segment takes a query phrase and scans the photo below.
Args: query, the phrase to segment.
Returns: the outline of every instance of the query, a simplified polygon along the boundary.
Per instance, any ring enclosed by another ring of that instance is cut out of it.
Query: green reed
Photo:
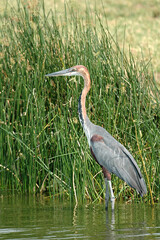
[[[145,178],[148,177],[155,202],[160,194],[160,180],[159,176],[160,168],[158,156],[159,144],[159,106],[158,91],[154,80],[154,76],[151,72],[147,62],[136,63],[130,51],[128,59],[124,53],[124,49],[120,50],[118,43],[114,40],[107,29],[101,22],[99,16],[94,20],[86,8],[86,19],[82,19],[71,10],[65,6],[65,12],[64,19],[60,19],[53,11],[46,15],[44,5],[31,10],[18,2],[18,7],[9,13],[5,12],[1,18],[0,69],[0,144],[1,148],[0,155],[0,188],[16,190],[21,192],[40,193],[47,192],[52,196],[81,202],[87,200],[91,202],[104,200],[105,191],[103,177],[100,166],[92,159],[89,148],[78,118],[78,99],[83,87],[83,79],[76,77],[72,78],[62,77],[50,79],[45,79],[45,74],[63,69],[79,64],[85,65],[89,70],[92,82],[92,87],[87,99],[87,106],[88,115],[92,122],[104,127],[119,141],[128,148],[137,161]],[[136,191],[131,190],[129,186],[113,175],[113,184],[116,197],[129,200],[137,199]],[[149,192],[144,201],[151,201]],[[145,174],[143,163],[147,169]]]

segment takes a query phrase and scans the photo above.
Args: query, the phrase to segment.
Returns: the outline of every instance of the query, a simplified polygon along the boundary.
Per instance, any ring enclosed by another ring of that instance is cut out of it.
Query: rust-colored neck
[[[80,121],[82,125],[83,126],[85,122],[87,116],[85,104],[86,98],[86,96],[90,89],[91,85],[90,76],[88,71],[85,67],[85,71],[81,72],[81,76],[83,77],[84,81],[84,87],[79,98],[78,110],[79,114]]]

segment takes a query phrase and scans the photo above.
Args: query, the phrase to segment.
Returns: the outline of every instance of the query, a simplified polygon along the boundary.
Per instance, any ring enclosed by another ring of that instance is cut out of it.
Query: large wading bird
[[[86,112],[85,103],[87,94],[89,91],[91,86],[90,75],[86,67],[81,65],[77,65],[68,69],[45,75],[48,77],[63,76],[72,76],[77,75],[83,77],[84,81],[84,87],[79,98],[78,106],[79,118],[84,131],[86,135],[93,158],[95,159],[102,168],[103,173],[106,186],[106,193],[105,197],[106,203],[106,209],[108,208],[109,196],[108,185],[109,185],[112,210],[114,209],[115,197],[112,189],[111,178],[111,173],[113,173],[121,179],[125,181],[129,186],[137,190],[138,193],[142,196],[147,193],[146,185],[139,168],[136,162],[133,157],[125,147],[114,138],[103,128],[92,123],[89,119]]]

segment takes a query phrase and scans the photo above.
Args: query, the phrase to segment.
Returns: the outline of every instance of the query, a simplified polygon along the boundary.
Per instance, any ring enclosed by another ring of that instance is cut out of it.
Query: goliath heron
[[[83,77],[84,81],[84,87],[79,98],[78,106],[79,118],[82,126],[86,135],[92,155],[94,158],[102,168],[102,173],[103,171],[106,187],[106,194],[105,198],[106,202],[106,210],[108,207],[109,196],[108,185],[109,185],[111,196],[111,203],[112,209],[114,209],[115,197],[112,189],[111,178],[111,173],[113,173],[123,180],[131,187],[137,190],[138,193],[142,196],[147,193],[146,185],[139,168],[136,162],[133,157],[127,149],[113,137],[103,128],[92,123],[89,119],[86,112],[85,103],[87,94],[89,91],[91,86],[90,75],[86,67],[81,65],[77,65],[68,69],[45,75],[49,77],[62,76],[72,76],[77,75]]]

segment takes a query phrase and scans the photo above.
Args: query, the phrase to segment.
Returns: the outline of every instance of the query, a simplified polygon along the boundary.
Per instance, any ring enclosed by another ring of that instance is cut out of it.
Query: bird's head
[[[85,66],[79,65],[75,65],[77,66],[74,66],[70,68],[56,72],[51,73],[44,76],[50,77],[61,76],[76,76],[76,75],[84,77],[89,74],[87,68]]]

